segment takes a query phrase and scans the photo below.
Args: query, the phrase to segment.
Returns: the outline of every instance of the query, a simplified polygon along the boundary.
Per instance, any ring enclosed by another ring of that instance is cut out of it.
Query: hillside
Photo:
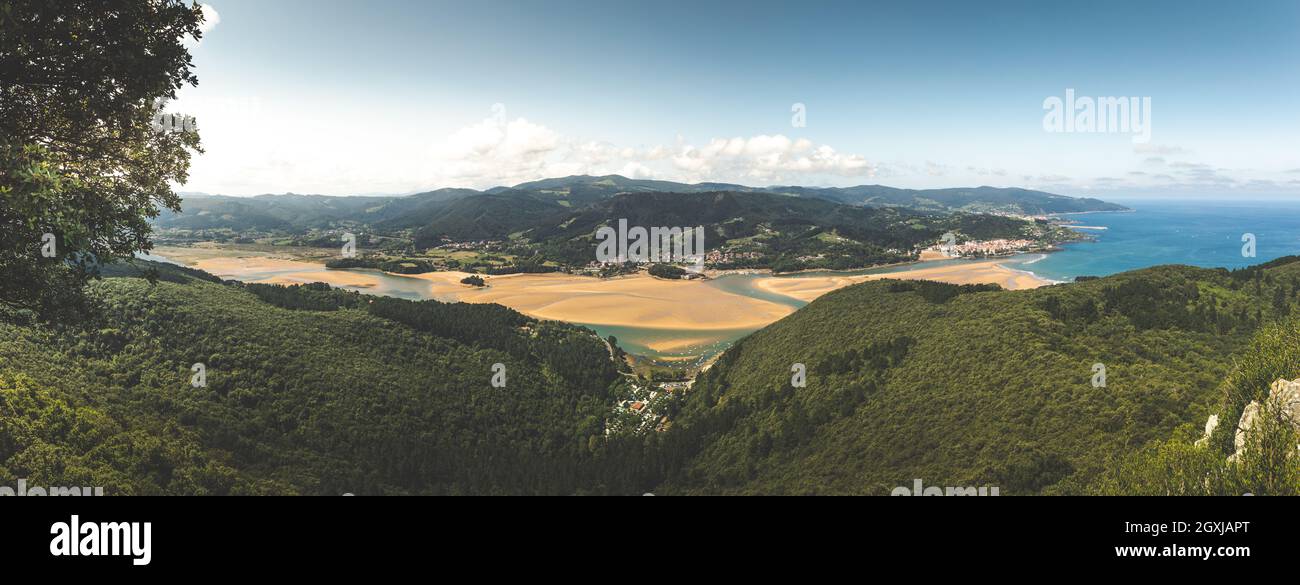
[[[777,272],[810,269],[848,269],[916,260],[918,249],[932,244],[951,231],[960,241],[993,239],[1026,240],[1036,249],[1046,249],[1057,243],[1085,238],[1081,233],[1044,222],[992,215],[923,213],[900,208],[874,208],[850,206],[814,198],[802,198],[758,192],[713,191],[689,193],[657,192],[625,193],[570,211],[525,195],[502,193],[460,199],[447,207],[443,215],[415,233],[415,247],[428,249],[447,240],[510,240],[497,246],[505,253],[539,263],[582,269],[596,258],[596,229],[626,220],[631,226],[704,227],[706,249],[717,252],[707,266],[722,269],[769,268]]]
[[[869,282],[834,292],[741,341],[665,408],[673,419],[666,432],[606,436],[604,424],[626,387],[602,341],[583,328],[534,320],[499,306],[415,302],[344,292],[321,285],[294,287],[224,283],[199,271],[159,265],[156,285],[119,266],[93,288],[101,308],[87,321],[44,326],[14,312],[0,318],[0,474],[49,485],[100,485],[113,494],[426,493],[616,494],[815,493],[886,494],[898,485],[999,486],[1003,494],[1170,493],[1169,476],[1230,478],[1219,483],[1183,482],[1184,493],[1229,493],[1244,486],[1265,494],[1256,478],[1225,464],[1226,424],[1208,449],[1189,446],[1210,413],[1232,418],[1279,377],[1297,377],[1297,322],[1285,322],[1300,298],[1300,262],[1291,258],[1236,272],[1167,266],[1030,291],[898,281]],[[791,365],[806,364],[807,387],[791,386]],[[506,365],[507,388],[490,385],[495,362]],[[206,365],[207,386],[190,386],[194,363]],[[1107,384],[1093,387],[1094,363],[1106,364]]]
[[[725,268],[772,268],[779,271],[813,268],[846,269],[915,259],[915,248],[931,244],[950,231],[961,239],[1026,238],[1047,242],[1079,236],[1044,224],[997,216],[960,214],[950,215],[920,213],[900,208],[870,208],[849,206],[818,199],[792,197],[765,193],[720,191],[693,193],[663,193],[653,192],[619,195],[593,204],[581,210],[551,220],[552,225],[542,225],[523,233],[530,239],[544,243],[547,256],[580,265],[594,258],[595,242],[592,235],[599,226],[617,225],[618,219],[627,219],[629,225],[656,226],[705,226],[705,245],[711,250],[722,250],[738,255],[753,255],[743,260],[710,265]]]
[[[179,213],[164,210],[154,222],[158,228],[196,230],[228,229],[237,232],[250,230],[290,232],[318,228],[368,225],[389,221],[408,227],[403,221],[412,218],[418,221],[456,199],[478,194],[475,190],[460,189],[440,189],[440,190],[400,197],[342,197],[288,194],[239,197],[216,195],[188,195],[183,198],[183,211]]]
[[[609,189],[644,189],[595,198],[578,208],[569,195],[555,195],[551,181],[527,185],[528,190],[502,189],[487,193],[450,189],[402,198],[337,198],[289,195],[251,198],[199,197],[195,214],[161,218],[162,235],[167,242],[216,242],[325,247],[336,246],[342,229],[360,233],[362,247],[379,256],[365,259],[369,266],[392,262],[443,268],[434,249],[448,243],[471,243],[476,252],[499,264],[471,261],[467,264],[504,273],[587,269],[596,257],[596,229],[626,220],[630,226],[705,227],[704,246],[719,253],[707,263],[713,268],[788,271],[811,269],[849,269],[915,260],[919,249],[933,244],[950,231],[959,241],[999,239],[1023,240],[1022,251],[1047,249],[1058,243],[1086,238],[1085,234],[1046,222],[988,214],[922,212],[899,207],[869,207],[846,205],[824,199],[749,191],[660,192],[652,188],[672,186],[658,181],[610,181]]]
[[[521,183],[510,188],[498,187],[488,192],[498,192],[510,190],[527,192],[539,197],[571,202],[574,208],[626,193],[666,192],[691,193],[715,191],[775,193],[800,197],[823,199],[843,204],[874,207],[902,207],[920,211],[989,213],[994,212],[1034,215],[1104,211],[1127,211],[1126,207],[1092,198],[1079,198],[1026,189],[988,187],[932,189],[906,189],[875,185],[864,185],[842,188],[828,187],[780,186],[757,187],[723,183],[707,183],[691,184],[668,181],[631,179],[617,175],[597,176],[580,175]]]
[[[709,191],[729,191],[744,192],[761,191],[761,189],[739,185],[720,183],[689,184],[670,181],[639,179],[632,179],[618,175],[595,176],[585,175],[577,175],[559,178],[552,178],[522,183],[511,187],[498,187],[488,190],[489,193],[518,192],[527,193],[534,197],[552,201],[570,208],[580,208],[621,194],[634,193],[691,193]]]
[[[1223,271],[1171,266],[1153,268],[1080,283],[1016,292],[892,281],[869,282],[830,293],[790,316],[742,340],[697,381],[664,445],[660,493],[798,493],[885,494],[916,479],[936,486],[1000,486],[1002,494],[1084,493],[1124,457],[1179,433],[1198,433],[1209,413],[1222,410],[1224,379],[1260,324],[1290,315],[1300,295],[1300,265],[1293,257],[1264,270]],[[807,388],[791,387],[791,368],[796,362],[807,365]],[[1093,387],[1093,364],[1106,365],[1106,387]]]
[[[576,493],[594,482],[579,469],[592,461],[591,441],[600,436],[613,394],[621,384],[604,343],[588,330],[553,322],[541,323],[498,305],[445,304],[370,297],[319,287],[221,284],[205,273],[156,265],[163,276],[155,286],[138,277],[111,277],[93,286],[103,308],[96,320],[46,327],[6,313],[0,324],[0,476],[26,478],[38,485],[98,485],[111,494],[319,494]],[[207,387],[191,387],[191,365],[205,363]],[[494,363],[505,364],[506,388],[491,386]]]
[[[333,197],[317,195],[263,195],[255,197],[234,197],[215,195],[186,195],[181,213],[165,212],[153,222],[158,228],[184,230],[254,230],[285,233],[320,228],[365,226],[380,230],[422,229],[426,236],[465,232],[468,239],[486,237],[489,232],[474,226],[463,228],[456,223],[511,211],[501,203],[516,200],[523,209],[518,216],[572,212],[627,194],[728,192],[737,193],[772,193],[866,207],[898,207],[934,213],[970,212],[977,213],[995,212],[1033,215],[1093,211],[1122,211],[1128,208],[1093,199],[1071,197],[1024,189],[983,187],[927,190],[900,189],[876,185],[841,188],[822,188],[791,186],[755,187],[722,183],[687,184],[669,181],[631,179],[617,175],[599,176],[584,175],[540,180],[480,191],[469,189],[443,189],[406,196],[378,197]],[[490,233],[496,237],[533,226],[527,222],[507,220]],[[474,203],[460,201],[469,197]]]
[[[534,229],[540,225],[549,225],[568,212],[567,208],[550,201],[533,197],[526,193],[504,192],[477,195],[453,201],[435,210],[425,217],[405,218],[381,223],[376,227],[383,228],[407,225],[414,227],[414,240],[417,246],[435,246],[445,238],[462,241],[505,239],[513,233]]]

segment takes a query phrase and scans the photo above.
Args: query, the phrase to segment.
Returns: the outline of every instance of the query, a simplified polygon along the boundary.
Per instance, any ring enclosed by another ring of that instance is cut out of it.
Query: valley
[[[207,245],[200,247],[161,246],[150,256],[207,271],[219,277],[253,283],[294,285],[321,282],[349,290],[416,300],[429,299],[447,302],[498,303],[536,318],[563,321],[591,327],[603,336],[615,335],[626,350],[674,368],[694,368],[706,362],[735,340],[780,319],[823,294],[853,284],[881,278],[926,279],[961,284],[998,284],[1010,290],[1043,286],[1048,281],[1001,267],[997,261],[930,260],[924,262],[838,273],[810,271],[781,277],[761,272],[741,273],[711,271],[709,280],[665,280],[640,272],[607,278],[564,273],[485,275],[486,288],[469,287],[459,282],[469,273],[450,271],[405,275],[366,269],[330,269],[320,262],[323,252],[288,247]]]

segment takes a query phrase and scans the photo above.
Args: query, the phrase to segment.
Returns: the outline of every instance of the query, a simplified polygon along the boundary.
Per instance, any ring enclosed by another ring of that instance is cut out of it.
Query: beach
[[[255,252],[239,252],[237,256],[222,256],[209,250],[166,247],[155,252],[160,256],[229,279],[255,283],[292,285],[317,282],[381,293],[392,279],[423,284],[424,298],[475,303],[498,303],[537,318],[589,324],[685,331],[729,330],[762,327],[794,312],[791,306],[719,290],[705,281],[668,281],[642,274],[605,279],[557,273],[483,276],[488,286],[479,288],[459,282],[471,274],[462,272],[436,272],[414,275],[400,275],[358,270],[327,270],[324,265]],[[707,340],[710,336],[686,335],[680,343],[660,342],[666,348]]]
[[[642,274],[605,279],[556,273],[486,276],[487,288],[467,287],[458,281],[469,274],[457,272],[436,272],[411,276],[430,282],[432,294],[443,297],[452,296],[458,301],[481,303],[499,303],[534,317],[590,324],[640,327],[689,331],[762,327],[793,312],[794,307],[719,290],[702,281],[668,281]]]
[[[379,294],[416,291],[418,297],[455,302],[498,303],[536,318],[596,325],[679,331],[683,334],[655,341],[653,349],[667,351],[706,343],[717,338],[708,332],[758,329],[791,314],[796,306],[723,290],[707,281],[662,280],[644,273],[605,279],[559,273],[482,276],[488,286],[476,287],[459,282],[470,274],[462,272],[436,272],[414,275],[399,275],[366,270],[329,270],[319,263],[293,259],[277,253],[199,248],[160,247],[158,255],[226,278],[258,283],[291,285],[318,282]],[[759,276],[752,285],[765,292],[807,302],[836,289],[866,281],[885,278],[933,280],[958,284],[995,283],[1012,290],[1034,288],[1051,282],[1007,268],[994,259],[928,267],[921,263],[914,269],[881,274],[857,275],[806,275],[798,277]]]
[[[915,269],[882,274],[854,275],[838,276],[834,275],[796,278],[769,278],[755,280],[755,286],[767,292],[783,295],[803,301],[810,302],[831,291],[862,282],[884,279],[911,280],[928,280],[958,284],[997,284],[1009,290],[1032,289],[1052,283],[1028,273],[1016,271],[1002,266],[1000,261],[990,260],[964,263],[935,267],[919,267]]]

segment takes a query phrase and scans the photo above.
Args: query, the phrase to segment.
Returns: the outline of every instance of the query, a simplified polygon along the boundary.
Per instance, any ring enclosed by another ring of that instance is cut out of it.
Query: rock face
[[[1219,418],[1217,414],[1212,414],[1207,420],[1204,431],[1203,437],[1195,442],[1195,446],[1203,446],[1207,445],[1210,438],[1213,433],[1217,428],[1219,422]]]
[[[1292,381],[1280,379],[1272,384],[1269,395],[1266,399],[1274,411],[1281,413],[1295,428],[1300,429],[1300,379]],[[1261,404],[1257,401],[1252,401],[1244,409],[1236,430],[1234,459],[1242,453],[1246,446],[1247,434],[1255,425],[1261,410]],[[1207,421],[1207,437],[1211,426]],[[1217,417],[1210,418],[1217,424]]]

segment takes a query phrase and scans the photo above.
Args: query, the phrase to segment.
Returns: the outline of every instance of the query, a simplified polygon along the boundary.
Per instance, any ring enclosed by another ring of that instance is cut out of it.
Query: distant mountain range
[[[877,185],[837,188],[787,186],[755,187],[722,183],[685,183],[627,178],[619,175],[597,176],[583,175],[540,180],[482,191],[450,188],[403,196],[342,197],[292,194],[247,197],[195,194],[185,196],[182,213],[164,212],[155,222],[160,228],[286,231],[359,225],[389,230],[410,228],[461,239],[499,236],[547,215],[560,216],[621,195],[644,193],[698,193],[707,192],[766,193],[866,207],[894,207],[935,213],[988,212],[1034,215],[1100,211],[1126,211],[1126,207],[1090,198],[1077,198],[1026,189],[985,187],[923,190],[901,189]]]
[[[765,189],[718,183],[692,184],[630,179],[620,176],[573,176],[485,190],[445,189],[399,197],[332,197],[316,195],[266,195],[254,197],[191,196],[185,199],[185,212],[164,215],[156,222],[165,237],[186,240],[289,241],[299,245],[331,244],[338,237],[328,232],[343,229],[380,237],[384,254],[409,255],[449,242],[489,242],[512,257],[530,259],[510,270],[587,266],[595,256],[595,231],[623,220],[639,226],[704,226],[707,249],[720,251],[716,265],[726,268],[770,268],[778,272],[816,268],[845,269],[915,260],[916,251],[950,232],[962,239],[1032,240],[1039,249],[1080,237],[1077,233],[1042,221],[1027,221],[1007,214],[1125,209],[1108,203],[1024,190],[981,188],[965,190],[907,191],[883,187],[832,189],[781,187]]]
[[[787,186],[754,187],[725,183],[706,183],[690,184],[667,181],[630,179],[619,175],[597,176],[582,175],[536,181],[509,187],[498,187],[488,192],[522,191],[558,201],[569,201],[574,205],[584,205],[622,193],[651,192],[669,192],[686,193],[719,191],[742,192],[762,192],[810,198],[820,198],[843,204],[876,207],[901,207],[918,210],[948,212],[998,212],[1034,215],[1099,211],[1126,211],[1125,207],[1096,199],[1071,197],[1027,189],[987,187],[916,190],[876,185],[865,185],[842,188]]]

